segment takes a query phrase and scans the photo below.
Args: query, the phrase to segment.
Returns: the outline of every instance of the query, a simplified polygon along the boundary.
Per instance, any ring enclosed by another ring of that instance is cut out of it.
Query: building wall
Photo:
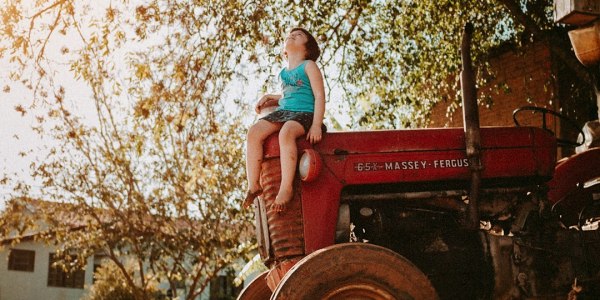
[[[48,300],[72,300],[80,299],[84,294],[85,289],[52,287],[47,286],[49,261],[49,255],[54,250],[37,242],[25,241],[12,248],[16,249],[31,250],[35,251],[34,272],[8,270],[8,261],[9,247],[5,247],[0,253],[0,300],[37,300],[41,299]],[[85,286],[92,284],[93,268],[93,261],[89,259],[85,269]]]
[[[478,93],[480,120],[481,126],[514,126],[512,114],[515,109],[524,106],[539,106],[554,109],[557,105],[557,90],[553,78],[551,54],[546,44],[538,42],[525,48],[522,53],[507,47],[498,50],[490,62],[492,72],[486,76],[491,79],[486,86],[479,88]],[[452,115],[447,116],[447,108],[450,103],[442,101],[435,106],[431,113],[431,121],[428,127],[463,127],[462,108],[458,107]],[[541,122],[540,116],[529,113],[521,115],[519,121],[527,125],[539,126]],[[486,99],[482,92],[490,96]],[[549,125],[555,127],[554,123]]]
[[[47,284],[48,279],[49,255],[56,251],[45,244],[32,241],[24,241],[13,247],[6,246],[0,250],[0,300],[75,300],[80,299],[87,293],[87,289],[91,286],[93,281],[94,259],[89,258],[85,270],[85,279],[84,289],[72,288],[49,287]],[[8,257],[11,248],[15,249],[35,251],[34,268],[33,272],[8,270]],[[211,300],[210,286],[205,289],[201,295],[196,298],[198,300]],[[167,282],[163,282],[157,287],[165,293],[170,287]],[[253,273],[243,282],[246,286],[258,273]],[[179,299],[184,299],[185,288],[178,291]],[[243,261],[239,260],[236,265],[244,265]],[[218,275],[225,275],[224,271]]]

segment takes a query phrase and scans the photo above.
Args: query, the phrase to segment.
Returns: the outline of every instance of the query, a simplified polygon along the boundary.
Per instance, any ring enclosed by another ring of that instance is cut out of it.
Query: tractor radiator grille
[[[280,261],[284,258],[295,257],[304,255],[304,241],[302,215],[301,198],[299,190],[300,185],[299,182],[294,182],[294,194],[293,198],[286,206],[286,210],[280,213],[276,213],[270,210],[270,205],[274,202],[280,186],[281,178],[281,170],[279,157],[263,160],[261,174],[261,185],[263,189],[262,198],[267,208],[267,214],[269,233],[271,244],[275,260]]]

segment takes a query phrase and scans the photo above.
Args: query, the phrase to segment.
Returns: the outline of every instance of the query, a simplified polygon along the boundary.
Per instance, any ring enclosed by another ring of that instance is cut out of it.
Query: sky
[[[23,94],[18,91],[13,91],[9,94],[3,92],[0,98],[0,110],[3,116],[0,119],[0,174],[7,172],[11,178],[17,177],[22,178],[28,177],[28,167],[34,155],[21,156],[19,153],[28,151],[35,148],[44,142],[29,128],[35,123],[32,117],[33,114],[29,113],[24,116],[14,110],[14,107],[25,102],[22,98]],[[4,203],[10,195],[10,189],[6,186],[0,184],[0,208]],[[2,77],[2,87],[7,86]],[[5,70],[4,65],[1,69]]]
[[[39,196],[40,183],[36,182],[30,175],[30,166],[33,161],[42,159],[47,155],[50,148],[57,143],[48,136],[41,136],[31,128],[37,125],[36,117],[47,115],[47,108],[41,101],[33,102],[34,92],[19,82],[15,82],[8,77],[11,70],[10,51],[6,51],[4,57],[0,57],[0,110],[3,114],[0,118],[0,179],[7,175],[11,180],[18,179],[32,185],[31,196]],[[45,55],[50,63],[49,73],[51,77],[57,78],[60,83],[67,87],[65,98],[69,107],[83,118],[93,119],[95,109],[92,101],[85,101],[90,99],[91,92],[84,83],[75,79],[70,71],[68,61],[70,55],[61,53],[64,46],[72,50],[81,46],[81,40],[75,32],[67,31],[66,36],[55,32],[47,45]],[[0,184],[0,211],[4,206],[5,202],[14,196],[11,188]],[[98,2],[92,7],[88,6],[76,8],[102,13],[109,2]],[[16,106],[22,106],[27,110],[25,114],[15,111]],[[33,2],[22,2],[31,5]],[[84,35],[87,29],[82,28]]]
[[[11,179],[19,178],[32,185],[32,196],[39,195],[39,183],[36,183],[30,175],[30,166],[33,161],[42,159],[47,155],[50,148],[56,144],[51,137],[38,134],[31,128],[38,125],[37,117],[47,115],[47,110],[43,103],[38,103],[32,107],[33,92],[19,83],[12,82],[8,77],[5,71],[1,71],[0,76],[0,86],[3,90],[9,86],[10,92],[0,92],[0,110],[3,114],[0,118],[0,178],[7,174]],[[59,67],[55,76],[61,77],[66,86],[70,86],[67,92],[68,105],[82,117],[90,119],[96,114],[91,101],[84,101],[90,98],[91,92],[83,83],[74,79],[67,69]],[[0,184],[0,210],[3,206],[5,201],[12,197],[11,188]],[[15,110],[16,106],[23,106],[27,111],[23,114]],[[6,70],[5,61],[1,61],[1,70]]]
[[[30,175],[30,164],[37,159],[43,159],[48,153],[48,149],[55,144],[49,136],[41,136],[31,128],[38,125],[36,117],[48,114],[42,102],[32,106],[33,92],[21,84],[13,82],[8,78],[6,60],[1,60],[0,69],[4,71],[0,72],[0,86],[3,90],[10,87],[10,92],[0,91],[0,110],[3,114],[0,118],[0,179],[6,175],[12,179],[20,179],[32,185],[32,195],[38,195],[39,184],[34,181]],[[89,98],[90,93],[82,83],[77,81],[65,70],[59,70],[56,76],[70,79],[65,82],[70,87],[68,99],[72,100],[71,105],[82,116],[92,116],[94,109],[91,105],[91,101],[77,101],[77,99]],[[0,184],[0,209],[3,208],[4,202],[12,197],[11,188]],[[25,107],[26,113],[22,114],[14,109],[18,106]]]

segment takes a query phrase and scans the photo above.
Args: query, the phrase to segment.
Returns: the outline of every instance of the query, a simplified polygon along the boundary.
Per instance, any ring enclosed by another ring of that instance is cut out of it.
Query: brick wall
[[[540,106],[552,109],[558,107],[556,102],[557,89],[552,78],[552,67],[550,51],[544,43],[539,42],[526,47],[521,53],[509,48],[499,49],[490,62],[491,70],[488,84],[480,88],[478,93],[480,120],[481,126],[514,126],[512,112],[516,109],[523,106]],[[458,107],[452,116],[447,116],[447,108],[449,103],[442,101],[435,106],[431,113],[431,121],[428,127],[462,127],[462,108]],[[519,115],[519,121],[524,125],[541,126],[541,117],[537,114],[527,113]],[[548,122],[553,122],[553,118],[548,118]],[[482,94],[487,94],[488,98],[483,97]],[[556,126],[551,123],[551,128]]]

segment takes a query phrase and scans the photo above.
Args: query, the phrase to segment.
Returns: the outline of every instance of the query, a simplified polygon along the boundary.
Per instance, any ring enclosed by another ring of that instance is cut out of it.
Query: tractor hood
[[[380,131],[340,132],[326,133],[321,142],[313,146],[303,139],[297,139],[299,151],[312,147],[323,157],[325,165],[347,184],[366,184],[378,182],[419,181],[430,181],[469,178],[468,162],[465,148],[465,135],[462,128],[439,129],[391,130]],[[483,178],[512,178],[535,177],[542,181],[547,181],[552,176],[556,160],[556,142],[554,137],[542,129],[530,127],[482,127],[481,132],[481,144],[482,158],[485,168],[482,173]],[[265,143],[265,159],[279,157],[278,135],[274,134]]]

